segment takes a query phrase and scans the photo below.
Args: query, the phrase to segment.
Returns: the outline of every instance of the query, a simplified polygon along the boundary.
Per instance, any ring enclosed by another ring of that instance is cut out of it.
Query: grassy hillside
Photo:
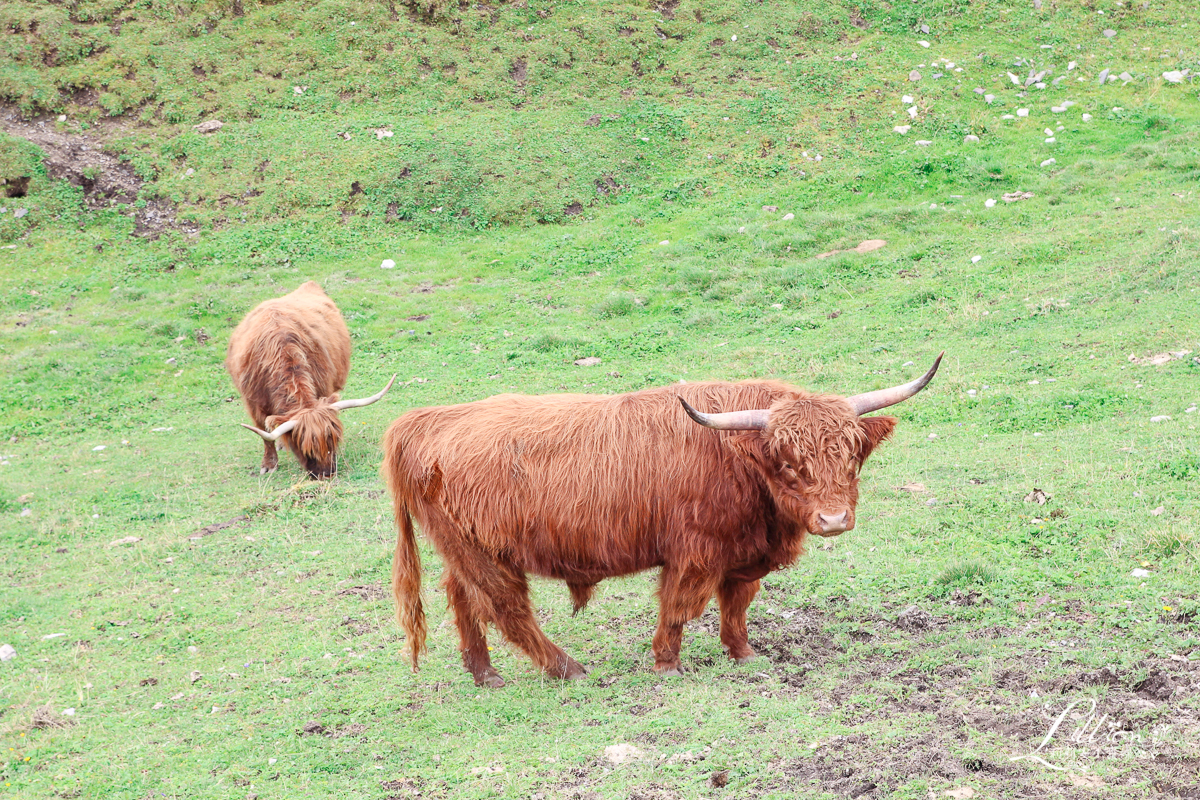
[[[743,3],[422,3],[0,3],[0,375],[0,639],[18,654],[0,665],[0,794],[15,797],[761,797],[1096,796],[1191,796],[1200,762],[1199,321],[1200,53],[1189,4]],[[865,467],[858,527],[769,578],[750,611],[751,643],[765,658],[737,668],[720,651],[712,608],[685,633],[685,678],[661,681],[650,672],[654,575],[604,582],[588,610],[573,619],[564,586],[536,583],[540,624],[591,673],[571,686],[544,679],[493,633],[494,658],[509,686],[482,694],[461,668],[432,550],[424,549],[433,652],[418,675],[408,672],[387,589],[393,528],[378,469],[381,431],[405,409],[512,392],[618,392],[683,380],[776,377],[818,390],[852,394],[909,379],[945,348],[948,357],[930,390],[896,410],[901,426]],[[401,377],[384,402],[345,414],[348,436],[337,479],[314,484],[285,453],[274,476],[257,477],[260,449],[221,363],[231,330],[252,306],[315,278],[342,309],[355,343],[348,395],[372,394],[397,370]],[[604,748],[632,744],[642,756],[614,765]],[[1054,737],[1029,759],[1065,708],[1078,701]],[[847,252],[869,238],[887,241],[873,252]]]

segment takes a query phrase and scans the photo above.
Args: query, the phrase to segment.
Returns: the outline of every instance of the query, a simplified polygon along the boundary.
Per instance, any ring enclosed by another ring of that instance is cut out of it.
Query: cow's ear
[[[864,461],[880,443],[891,436],[897,423],[897,418],[890,416],[859,417],[859,423],[862,427],[865,437],[860,453],[860,463]]]

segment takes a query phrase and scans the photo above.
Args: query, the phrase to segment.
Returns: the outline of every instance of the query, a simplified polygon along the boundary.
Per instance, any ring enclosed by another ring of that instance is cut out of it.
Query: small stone
[[[971,257],[971,263],[978,263],[983,258],[979,255],[976,255]]]
[[[1018,76],[1011,72],[1006,72],[1011,81],[1015,85],[1020,86],[1022,82]]]
[[[1004,120],[1014,120],[1016,117],[1010,114],[1006,114],[1002,116],[1003,121]]]
[[[928,35],[930,32],[930,28],[928,24],[921,24],[920,29],[921,33]]]
[[[28,208],[20,208],[13,211],[14,218],[20,218],[25,216],[28,212]]]
[[[983,95],[986,91],[981,87],[976,87],[973,91],[975,94],[979,95]]]
[[[641,760],[647,754],[639,748],[631,744],[622,743],[609,746],[604,749],[604,756],[607,761],[614,766],[631,761]]]
[[[893,128],[894,132],[904,135],[908,133],[911,128],[911,125],[898,125]]]
[[[65,122],[67,118],[65,114],[60,114],[57,118],[58,123],[59,122]]]
[[[1054,143],[1056,142],[1056,138],[1054,137],[1048,137],[1044,139],[1045,143]]]
[[[1136,568],[1131,571],[1131,576],[1135,578],[1146,578],[1151,576],[1150,572],[1144,569],[1140,568]]]
[[[996,200],[992,198],[988,198],[984,204],[986,208],[990,208],[996,206]]]
[[[1159,506],[1149,512],[1152,516],[1159,516],[1163,514],[1165,510],[1165,506]]]
[[[19,514],[20,517],[28,517],[32,515],[32,511],[29,507],[24,507]]]
[[[394,135],[392,131],[384,128],[379,129],[375,129],[374,132],[378,140],[385,138],[389,138]]]
[[[385,269],[394,269],[396,264],[394,260],[390,259],[384,259],[381,263],[380,268]]]
[[[934,626],[934,619],[930,613],[921,609],[915,605],[910,605],[900,612],[897,619],[898,626],[905,630],[912,631],[925,630]]]
[[[1029,108],[1021,108],[1016,110],[1016,115],[1019,117],[1028,117],[1030,112]]]
[[[1105,29],[1103,32],[1103,36],[1110,39],[1116,35],[1116,31],[1112,29]]]
[[[1083,122],[1088,122],[1092,120],[1092,115],[1087,113],[1084,113],[1081,118]]]
[[[134,536],[127,536],[113,541],[108,544],[109,547],[116,547],[139,542],[142,538]]]
[[[194,175],[195,171],[194,168],[188,168],[185,172],[185,177],[189,177],[193,175]]]
[[[1107,80],[1110,70],[1106,67],[1099,75],[1097,82],[1098,84],[1103,85]]]
[[[1057,114],[1065,112],[1068,108],[1061,106],[1055,106],[1050,108],[1051,112]]]
[[[1162,77],[1168,82],[1177,84],[1183,82],[1184,77],[1182,72],[1177,70],[1162,72]]]
[[[928,48],[930,47],[930,43],[929,42],[924,40],[921,40],[917,43],[924,48]]]
[[[1126,83],[1131,82],[1134,78],[1128,71],[1123,71],[1118,77]]]
[[[975,143],[980,141],[979,137],[973,134],[969,134],[964,137],[964,143]]]
[[[573,362],[577,366],[585,367],[598,365],[602,362],[600,358],[592,356],[593,357],[584,357]]]
[[[911,82],[917,82],[921,80],[921,73],[916,70],[912,70],[909,74],[908,79]]]
[[[1067,69],[1068,71],[1072,71],[1077,68],[1078,65],[1077,62],[1073,60],[1069,62]]]
[[[1172,418],[1168,415],[1158,415],[1150,418],[1151,423],[1158,423],[1168,421]]]
[[[2,644],[0,647],[0,662],[5,662],[14,659],[17,654],[16,650],[9,644]]]
[[[216,131],[223,127],[223,122],[216,120],[209,120],[193,126],[193,129],[202,134],[208,134]]]
[[[910,117],[910,118],[915,119],[918,113],[918,107],[914,105],[910,107],[906,110]]]
[[[670,240],[663,240],[659,242],[660,247],[661,246],[666,246],[670,244]]]
[[[902,102],[905,104],[913,104],[914,100],[913,96],[909,95],[904,95],[902,98]]]
[[[995,100],[995,96],[991,94],[987,94],[983,96],[986,103],[991,104]]]
[[[1041,162],[1040,165],[1041,167],[1045,167],[1053,165],[1057,162],[1054,158],[1050,158]]]
[[[922,146],[927,147],[933,144],[931,140],[918,140],[914,143],[918,146]]]
[[[778,211],[778,207],[773,205],[764,205],[762,208],[763,211],[769,213],[774,213]]]
[[[783,222],[784,221],[788,221],[794,219],[794,214],[792,213],[788,213],[782,217]]]
[[[102,451],[106,449],[106,445],[99,445],[92,448],[93,453],[94,452]]]
[[[738,228],[738,233],[745,233],[746,231],[746,226],[742,226]]]

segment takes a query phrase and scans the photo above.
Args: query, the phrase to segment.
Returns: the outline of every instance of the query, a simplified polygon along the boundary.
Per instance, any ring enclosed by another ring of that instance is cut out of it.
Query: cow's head
[[[390,388],[395,378],[394,374],[383,390],[368,398],[349,400],[338,400],[337,394],[318,400],[315,404],[284,415],[273,415],[264,420],[269,432],[243,423],[243,427],[252,430],[266,441],[273,442],[279,441],[297,457],[311,476],[315,478],[325,478],[335,473],[337,451],[343,436],[343,427],[339,417],[340,410],[369,405],[379,400]]]
[[[735,437],[729,443],[761,473],[779,509],[814,535],[834,536],[854,528],[860,468],[875,447],[893,432],[897,419],[889,416],[867,417],[862,415],[901,402],[923,389],[937,371],[942,355],[923,377],[904,385],[848,397],[806,395],[796,398],[779,400],[769,408],[710,414],[699,413],[680,397],[687,413],[697,422],[711,428],[734,431],[759,431],[758,435]]]

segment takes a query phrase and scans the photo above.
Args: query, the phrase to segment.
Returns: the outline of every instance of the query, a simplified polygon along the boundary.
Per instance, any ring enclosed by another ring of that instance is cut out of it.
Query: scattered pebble
[[[971,263],[977,263],[982,260],[980,255],[976,255],[971,257]]]
[[[1054,137],[1048,137],[1044,139],[1045,143],[1056,143],[1056,138]]]
[[[20,218],[24,216],[28,213],[28,208],[18,208],[13,213],[14,218]]]
[[[216,131],[223,127],[223,122],[216,120],[209,120],[193,126],[193,129],[202,134],[208,134]]]
[[[75,716],[76,710],[74,707],[65,709],[61,713],[65,716]]]
[[[1092,114],[1084,113],[1082,116],[1082,120],[1083,122],[1087,122],[1091,121],[1093,118]]]
[[[1145,578],[1150,577],[1151,573],[1144,569],[1140,568],[1136,568],[1131,571],[1131,576],[1135,578]]]
[[[666,246],[670,244],[670,240],[663,240],[659,242],[660,247],[661,246]]]
[[[141,541],[141,537],[131,536],[127,536],[109,543],[108,546],[113,547],[121,546],[135,543]]]
[[[990,104],[995,100],[995,96],[991,94],[988,94],[984,96],[985,103],[986,102]]]
[[[1040,165],[1041,167],[1045,167],[1053,165],[1057,162],[1054,158],[1050,158],[1041,162]]]
[[[1016,115],[1019,117],[1028,117],[1030,112],[1029,108],[1021,108],[1016,110]]]
[[[996,206],[996,201],[992,198],[988,198],[984,204],[986,208],[990,208]]]
[[[964,137],[964,143],[975,143],[980,141],[978,136],[973,134],[969,134]]]
[[[380,268],[385,269],[394,269],[396,264],[394,260],[390,259],[384,259],[381,263]]]
[[[932,140],[918,140],[914,143],[918,146],[924,146],[926,147],[932,145]]]
[[[1097,81],[1098,84],[1103,85],[1107,80],[1110,70],[1106,67],[1099,75]]]
[[[910,82],[916,82],[920,81],[921,77],[921,73],[916,70],[912,70],[909,74],[908,78]]]
[[[1162,77],[1168,82],[1177,84],[1183,82],[1184,76],[1182,72],[1177,70],[1162,72]]]
[[[1016,117],[1010,114],[1006,114],[1001,117],[1004,120],[1012,120],[1016,118]]]
[[[904,95],[902,98],[902,102],[907,105],[908,104],[913,104],[914,100],[913,96],[909,95]]]
[[[9,644],[2,644],[0,647],[0,662],[3,662],[11,660],[15,658],[17,654],[16,650]]]
[[[19,514],[20,517],[27,517],[32,515],[32,511],[29,507],[24,507]]]
[[[574,361],[574,365],[583,367],[599,365],[602,362],[600,358],[592,356],[579,359]]]
[[[794,219],[794,214],[792,213],[787,213],[789,214],[785,214],[782,218],[783,221],[786,221]]]
[[[910,118],[915,119],[918,113],[918,107],[914,105],[906,109],[907,113],[909,114]]]
[[[1112,29],[1105,29],[1103,32],[1103,36],[1106,38],[1111,38],[1116,35],[1116,31]]]
[[[738,233],[745,233],[746,229],[745,225],[738,228]]]
[[[1077,62],[1073,60],[1069,62],[1067,69],[1069,71],[1073,71],[1078,66]]]
[[[93,453],[94,452],[102,451],[106,449],[106,445],[99,445],[92,448]]]
[[[929,48],[931,44],[927,41],[921,40],[917,43],[924,48]]]
[[[1158,423],[1168,421],[1172,418],[1168,415],[1158,415],[1150,418],[1151,423]]]
[[[380,128],[382,129],[375,129],[374,133],[375,133],[377,139],[389,138],[394,135],[391,130]]]
[[[911,129],[911,125],[898,125],[893,128],[894,132],[904,135]]]
[[[51,634],[48,634],[41,637],[41,640],[44,641],[52,640],[58,638],[64,637],[68,634],[64,633],[55,633]]]
[[[1159,516],[1163,514],[1165,510],[1165,506],[1159,506],[1149,512],[1152,516]]]

